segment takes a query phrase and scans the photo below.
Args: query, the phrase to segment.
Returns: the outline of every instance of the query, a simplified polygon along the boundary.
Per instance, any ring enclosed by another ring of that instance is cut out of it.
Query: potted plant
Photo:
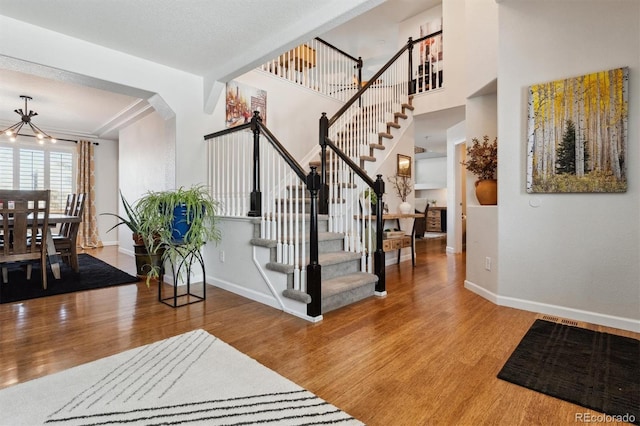
[[[482,143],[476,138],[472,139],[473,145],[467,149],[467,160],[460,163],[465,166],[468,170],[475,174],[478,178],[475,184],[476,188],[476,196],[481,205],[497,205],[497,182],[496,178],[497,164],[497,138],[491,143],[489,143],[489,137],[485,135]]]
[[[218,202],[212,199],[206,187],[199,185],[188,188],[181,187],[175,190],[161,191],[149,191],[139,200],[136,206],[137,212],[140,216],[140,233],[149,252],[154,254],[163,249],[162,256],[163,261],[169,260],[174,265],[178,264],[178,274],[182,273],[179,266],[187,266],[182,262],[175,262],[183,253],[193,252],[200,249],[208,240],[218,242],[220,238],[220,232],[217,226],[217,218]],[[147,279],[158,278],[160,273],[160,267],[154,266],[147,274]]]
[[[141,216],[136,203],[132,205],[124,196],[120,190],[120,197],[124,208],[125,216],[121,216],[114,213],[103,213],[100,215],[106,215],[115,216],[119,221],[106,232],[108,232],[122,225],[128,227],[132,232],[133,245],[136,264],[136,273],[139,278],[146,278],[148,273],[155,267],[161,266],[162,251],[150,255],[145,245],[142,233],[143,228],[141,222]]]
[[[371,209],[373,215],[376,211],[376,207],[378,199],[376,194],[374,190],[372,188],[368,188],[364,191],[363,196],[365,201],[369,201]]]

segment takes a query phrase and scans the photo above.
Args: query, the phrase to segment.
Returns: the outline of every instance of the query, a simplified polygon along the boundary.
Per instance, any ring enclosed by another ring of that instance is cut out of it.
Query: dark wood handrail
[[[442,34],[442,30],[439,30],[427,35],[422,37],[412,41],[414,45],[425,40]]]
[[[336,112],[329,120],[329,127],[335,123],[354,103],[360,99],[362,95],[401,55],[408,49],[418,42],[442,34],[442,29],[433,33],[423,37],[415,41],[411,39],[375,74],[369,80],[363,87]]]
[[[258,117],[257,125],[261,132],[279,154],[287,163],[300,179],[304,181],[307,176],[307,174],[297,161],[293,157],[272,133],[262,122],[259,118],[259,114],[256,110],[254,113],[254,118]],[[246,123],[235,127],[214,132],[204,136],[204,140],[207,140],[244,130],[251,129],[253,125],[253,119],[252,122]]]
[[[271,144],[274,148],[301,180],[305,181],[307,177],[307,174],[297,161],[293,157],[284,147],[267,127],[259,120],[258,125],[261,132]]]
[[[324,40],[316,36],[315,40],[334,50],[351,59],[355,62],[357,63],[361,62],[361,59],[356,58],[349,54],[339,48],[338,48]]]
[[[245,123],[234,127],[211,133],[204,136],[204,140],[207,140],[222,136],[240,131],[242,130],[251,129],[252,124],[250,121],[249,123]]]
[[[328,138],[325,138],[326,145],[332,149],[338,157],[340,157],[369,187],[374,188],[374,181],[368,176],[364,170],[355,163],[338,147]]]

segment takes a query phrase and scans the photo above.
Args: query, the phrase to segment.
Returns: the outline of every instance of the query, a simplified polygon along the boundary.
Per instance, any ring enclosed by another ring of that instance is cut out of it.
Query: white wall
[[[203,95],[202,78],[174,69],[50,31],[2,16],[0,16],[0,38],[4,41],[0,46],[0,54],[6,56],[56,69],[79,76],[84,80],[96,79],[119,86],[126,93],[126,88],[130,88],[131,93],[156,93],[165,102],[169,113],[175,116],[175,131],[172,137],[176,146],[175,153],[168,153],[163,160],[171,166],[177,185],[206,181],[204,147],[201,142],[204,131],[205,114],[203,110]]]
[[[445,0],[442,4],[401,22],[399,28],[400,44],[405,43],[410,35],[415,39],[419,36],[419,25],[432,20],[439,12],[443,19],[443,88],[426,93],[416,95],[413,102],[415,109],[414,114],[421,114],[464,105],[467,87],[466,82],[466,35],[465,0]]]
[[[466,77],[466,94],[471,96],[491,82],[496,79],[498,62],[497,58],[498,38],[498,6],[495,0],[466,0],[465,9],[467,34],[466,43],[466,63],[469,65],[465,67]]]
[[[466,232],[466,221],[465,221],[467,201],[466,194],[466,171],[463,171],[463,166],[460,164],[466,153],[465,146],[466,136],[466,121],[462,121],[447,129],[447,199],[446,203],[447,207],[447,253],[461,253],[463,250],[463,237]]]
[[[415,161],[415,180],[418,189],[430,189],[447,188],[447,157],[429,158],[420,158],[420,154],[417,154]]]
[[[110,245],[117,244],[117,234],[115,231],[107,232],[114,223],[112,218],[105,216],[100,216],[100,213],[109,212],[117,212],[118,198],[118,181],[119,177],[118,164],[118,143],[110,140],[98,140],[99,145],[94,147],[96,208],[98,229],[100,238],[105,245]]]
[[[298,160],[303,168],[308,168],[308,164],[304,164],[302,160],[311,150],[319,147],[318,132],[321,113],[326,112],[328,116],[332,115],[343,105],[336,100],[319,94],[309,89],[303,88],[265,72],[254,70],[235,79],[241,83],[267,92],[267,118],[266,125],[296,160]],[[226,105],[222,97],[215,107],[213,115],[207,119],[207,133],[211,133],[225,129],[225,113]],[[314,156],[314,160],[320,158]]]
[[[476,138],[482,143],[484,135],[489,136],[489,142],[493,141],[496,136],[498,131],[497,102],[497,96],[495,92],[491,94],[469,98],[468,97],[466,105],[466,147],[472,146],[472,139]],[[478,178],[472,172],[467,172],[467,180],[466,184],[467,192],[466,197],[469,205],[480,205],[475,195],[475,183]],[[500,163],[500,155],[497,162]],[[500,139],[497,144],[500,145]]]
[[[465,285],[473,291],[483,289],[493,294],[498,288],[497,267],[500,259],[497,247],[498,235],[498,209],[494,206],[480,206],[475,193],[475,184],[478,179],[476,175],[466,171],[466,190],[467,244],[466,269],[467,273]],[[466,108],[466,147],[471,146],[473,137],[481,141],[484,135],[488,135],[491,142],[497,135],[497,95],[494,93],[486,95],[468,98]],[[491,258],[492,270],[488,271],[484,269],[487,256]],[[499,156],[498,163],[505,160]],[[497,204],[501,203],[500,196]],[[500,147],[500,139],[497,143]]]
[[[491,206],[467,205],[467,243],[466,270],[465,287],[491,300],[495,303],[498,299],[494,296],[498,291],[498,235],[497,231],[498,223],[497,206]]]
[[[156,112],[148,115],[141,120],[121,130],[119,136],[119,156],[120,160],[118,164],[119,188],[129,203],[133,203],[149,190],[165,190],[171,188],[175,185],[167,183],[167,164],[164,157],[170,149],[163,147],[167,122]],[[110,232],[117,233],[120,251],[133,255],[133,244],[131,231],[124,225]],[[118,199],[117,207],[120,215],[125,216]],[[114,224],[115,218],[109,218]]]
[[[640,110],[637,83],[640,79],[640,2],[635,0],[533,1],[503,1],[499,5],[498,129],[499,179],[498,226],[500,261],[497,293],[502,304],[640,331],[640,186],[640,169],[639,122]],[[526,194],[526,90],[532,84],[565,78],[623,66],[630,66],[628,145],[628,192],[620,194]]]

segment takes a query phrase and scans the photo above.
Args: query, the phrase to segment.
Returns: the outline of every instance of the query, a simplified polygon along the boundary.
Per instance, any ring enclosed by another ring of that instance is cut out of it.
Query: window
[[[55,212],[63,212],[65,207],[67,194],[74,192],[75,171],[74,167],[75,154],[73,148],[49,145],[45,146],[32,145],[27,143],[23,143],[9,146],[5,145],[0,146],[0,189],[32,190],[51,189],[50,211]]]

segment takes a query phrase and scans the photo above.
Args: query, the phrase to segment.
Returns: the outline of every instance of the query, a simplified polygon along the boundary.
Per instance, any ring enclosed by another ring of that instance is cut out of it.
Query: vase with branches
[[[497,139],[496,137],[492,143],[489,143],[489,136],[485,135],[481,143],[477,137],[472,139],[473,145],[467,149],[467,159],[461,163],[469,171],[475,174],[481,180],[493,180],[496,178],[497,164]]]
[[[411,210],[411,205],[407,201],[407,197],[411,193],[413,189],[413,185],[411,180],[409,177],[396,175],[395,176],[389,177],[388,180],[392,185],[402,202],[399,207],[401,213],[409,213]]]
[[[402,202],[406,202],[408,195],[412,192],[413,188],[412,182],[410,178],[405,176],[401,176],[395,175],[396,176],[389,177],[388,180],[391,183]]]
[[[476,175],[478,179],[475,184],[476,188],[476,196],[481,205],[493,205],[497,204],[497,183],[496,179],[497,165],[497,137],[490,144],[489,136],[485,135],[482,142],[477,138],[472,139],[473,144],[467,150],[467,159],[461,163],[469,171]]]

